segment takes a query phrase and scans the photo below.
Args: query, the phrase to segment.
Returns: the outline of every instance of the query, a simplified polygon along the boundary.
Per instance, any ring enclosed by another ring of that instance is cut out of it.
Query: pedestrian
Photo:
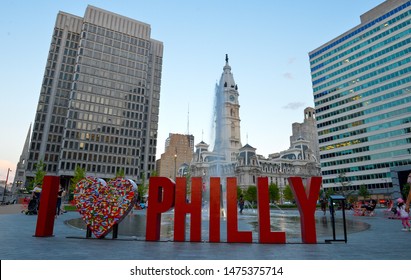
[[[239,204],[238,202],[240,210],[240,213],[241,215],[244,208],[244,200],[242,195],[241,195],[239,200]]]
[[[411,188],[410,188],[407,198],[406,202],[405,206],[406,204],[406,212],[409,213],[410,211],[411,195]],[[407,181],[407,182],[411,187],[411,173],[409,173]]]
[[[397,201],[397,214],[400,218],[402,223],[403,229],[401,230],[406,231],[411,231],[411,228],[409,220],[409,215],[407,211],[404,209],[406,209],[404,201],[402,198],[398,198]]]
[[[64,211],[65,210],[61,209],[62,204],[62,200],[65,194],[65,190],[61,187],[63,186],[59,186],[57,201],[56,210],[56,217],[59,216],[62,211]]]
[[[42,190],[42,186],[43,185],[39,184],[33,189],[32,194],[32,198],[36,200],[36,205],[37,203],[36,210],[36,214],[39,209],[40,205],[40,199]]]
[[[326,210],[327,202],[326,198],[322,198],[320,202],[321,206],[321,210],[323,211],[324,215],[326,215]]]

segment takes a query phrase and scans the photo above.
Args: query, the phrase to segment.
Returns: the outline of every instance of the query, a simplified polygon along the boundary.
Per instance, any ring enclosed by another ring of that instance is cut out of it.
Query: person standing
[[[409,220],[409,215],[405,207],[404,201],[402,198],[398,198],[397,201],[397,214],[400,218],[403,226],[403,229],[401,230],[408,231],[406,230],[411,231],[411,228]]]
[[[240,210],[240,213],[241,215],[244,208],[244,201],[243,196],[240,196],[239,203],[238,202]]]
[[[327,201],[326,198],[322,198],[320,202],[321,208],[321,209],[323,212],[325,216],[326,214]]]
[[[57,200],[56,211],[56,215],[59,216],[61,211],[62,199],[64,197],[65,193],[64,189],[60,186],[59,188]]]
[[[410,211],[411,195],[411,187],[410,188],[406,201],[405,205],[405,209],[408,214]],[[411,174],[410,172],[407,179],[407,183],[411,186],[411,178]]]

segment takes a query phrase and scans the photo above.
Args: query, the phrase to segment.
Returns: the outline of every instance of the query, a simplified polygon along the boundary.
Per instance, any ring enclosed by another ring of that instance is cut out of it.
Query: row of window
[[[408,158],[411,154],[411,145],[409,149],[401,149],[393,151],[386,152],[375,154],[364,156],[352,157],[345,159],[341,159],[333,161],[325,162],[321,162],[321,167],[323,168],[335,166],[340,166],[346,164],[352,164],[370,161],[374,160],[378,160],[403,156],[408,156]]]
[[[391,11],[362,26],[346,35],[328,45],[321,49],[310,55],[310,59],[311,59],[327,50],[332,48],[337,45],[347,40],[369,28],[379,23],[389,17],[405,9],[409,6],[411,5],[411,2],[408,2],[403,5],[402,5]],[[400,19],[407,17],[406,13],[401,14],[398,18],[398,16],[392,19],[385,23],[390,24],[391,24]],[[385,25],[380,26],[375,29],[370,31],[371,33],[376,32],[382,27],[386,25],[384,24]],[[351,44],[352,43],[348,42],[347,45]],[[364,35],[367,34],[366,32]]]
[[[400,161],[396,162],[383,162],[358,166],[351,166],[343,168],[327,170],[322,170],[321,172],[323,176],[338,175],[342,173],[346,174],[352,172],[356,172],[367,171],[367,173],[372,172],[370,171],[384,168],[386,169],[392,167],[399,166],[400,164],[403,165],[409,161]],[[390,177],[390,176],[387,172],[385,177]],[[401,162],[405,162],[405,163],[401,163]]]
[[[78,151],[80,152],[63,151],[62,156],[62,160],[68,160],[92,162],[98,162],[112,164],[134,165],[138,165],[139,158],[137,157],[125,156],[121,156],[121,152],[114,155],[107,155],[99,153],[99,154],[84,152]]]
[[[313,74],[312,75],[313,84],[317,84],[318,82],[314,80],[315,78],[333,70],[333,69],[338,68],[343,65],[347,65],[343,68],[342,68],[335,72],[328,74],[324,78],[335,76],[350,69],[352,69],[365,63],[371,61],[375,60],[375,58],[380,57],[404,46],[410,43],[410,39],[409,38],[381,50],[366,57],[364,57],[368,49],[362,51],[353,55],[326,68]],[[354,61],[359,58],[361,60]]]
[[[145,80],[136,76],[132,76],[127,74],[121,74],[114,72],[109,71],[94,67],[90,67],[82,64],[81,69],[81,73],[85,77],[81,77],[79,73],[76,73],[75,78],[76,81],[86,81],[88,76],[100,78],[104,78],[105,80],[109,80],[124,84],[124,91],[144,94]],[[137,88],[137,92],[136,91]]]
[[[321,155],[321,159],[333,158],[347,155],[352,154],[362,153],[371,151],[380,150],[388,148],[390,148],[402,145],[406,145],[411,143],[411,138],[407,138],[403,139],[395,140],[383,143],[376,144],[368,146],[360,147],[352,149],[347,149],[342,151],[336,152],[328,153]]]
[[[376,141],[378,140],[390,138],[394,137],[398,137],[405,134],[411,133],[411,128],[406,128],[404,129],[400,129],[387,132],[373,135],[366,137],[336,143],[332,144],[327,144],[326,146],[322,146],[320,147],[320,151],[327,151],[340,148],[363,143]],[[334,141],[339,139],[337,134],[336,138],[333,136],[324,138],[319,141],[319,143],[325,143]]]
[[[90,49],[85,49],[82,53],[83,48],[81,48],[80,51],[80,55],[84,54],[84,58],[99,60],[112,63],[115,64],[119,64],[122,66],[128,67],[132,69],[136,69],[144,71],[147,71],[148,68],[147,63],[141,62],[147,60],[142,56],[136,59],[133,57],[121,58],[123,57],[113,54],[113,55],[98,51]]]
[[[126,66],[121,66],[121,65],[108,62],[101,60],[97,60],[79,56],[78,60],[79,64],[93,67],[98,69],[107,70],[111,73],[120,73],[119,77],[123,77],[124,82],[128,83],[133,84],[141,79],[147,79],[147,71],[139,70],[134,68],[130,68]],[[127,76],[130,76],[129,81],[125,80]],[[80,70],[80,66],[78,66],[77,72],[81,72]],[[117,81],[121,81],[121,78],[118,78]],[[143,68],[147,68],[144,65]]]
[[[101,36],[114,39],[120,41],[124,43],[130,44],[145,48],[150,48],[151,45],[150,42],[141,38],[134,37],[123,33],[113,31],[113,30],[105,28],[88,23],[84,23],[82,29],[91,33],[94,33]],[[81,37],[85,38],[88,34],[85,33],[87,32],[83,32]]]
[[[112,165],[108,166],[99,164],[83,163],[73,162],[61,161],[60,165],[60,169],[64,171],[65,170],[74,171],[76,167],[76,166],[80,166],[87,172],[85,173],[90,173],[97,172],[95,173],[114,174],[120,170],[124,170],[125,176],[138,176],[139,174],[139,170],[138,168],[126,167],[120,165],[116,166]]]
[[[365,94],[357,95],[351,98],[345,99],[339,102],[325,106],[318,110],[318,112],[324,111],[328,112],[317,117],[317,121],[333,117],[356,109],[361,108],[384,101],[386,101],[393,98],[397,98],[407,94],[411,93],[411,86],[403,89],[399,89],[395,91],[385,91],[388,93],[367,100],[362,102],[358,102],[360,99],[365,99]],[[341,106],[349,102],[354,102],[357,101],[354,105],[343,107]],[[331,112],[332,108],[339,108],[336,110]],[[381,87],[375,92],[381,91]]]
[[[379,115],[355,121],[347,124],[334,127],[317,132],[319,136],[339,131],[348,129],[359,125],[372,123],[374,122],[378,122],[387,118],[398,116],[404,114],[408,114],[411,110],[410,106],[405,108],[399,109],[388,113],[380,114]],[[325,122],[317,125],[318,128],[328,125],[336,124],[347,120],[351,120],[362,116],[369,115],[372,113],[377,112],[402,105],[411,102],[411,97],[405,97],[407,98],[400,99],[365,110],[361,111]],[[368,132],[380,129],[389,125],[399,125],[404,122],[408,122],[408,119],[404,120],[399,120],[385,123],[374,126],[367,127]]]
[[[405,27],[409,26],[409,21],[405,19],[405,21],[379,34],[369,39],[342,52],[340,51],[347,46],[336,51],[337,55],[332,57],[318,65],[311,68],[312,73],[313,72],[333,62],[334,61],[338,60],[351,53],[369,45],[387,36],[389,36]],[[397,34],[396,36],[390,37],[386,40],[367,49],[371,50],[375,50],[384,45],[394,41],[403,36],[404,35]],[[364,37],[361,36],[356,39],[358,41],[363,39]],[[411,11],[409,14],[408,11],[406,16],[411,15]],[[315,62],[311,61],[311,66]]]
[[[374,69],[373,64],[364,67],[360,69],[347,74],[334,80],[313,89],[315,91],[328,87],[336,83],[345,81],[350,78],[354,77],[354,79],[339,85],[337,88],[342,89],[346,87],[352,86],[352,84],[358,83],[374,77],[383,74],[399,67],[402,67],[410,62],[411,58],[408,57],[402,60],[397,61],[384,67],[376,69],[376,70],[359,77],[356,76],[371,69]]]
[[[385,54],[396,49],[394,47],[390,47],[375,54],[353,63],[350,62],[348,66],[341,68],[334,72],[328,74],[317,80],[314,80],[312,84],[315,85],[323,82],[335,76],[345,73],[344,75],[338,77],[338,78],[320,86],[319,89],[329,86],[343,80],[348,79],[361,73],[377,67],[399,58],[410,53],[411,47],[392,54],[381,59],[377,60],[379,53],[383,53]],[[408,39],[396,45],[401,45],[398,47],[403,47],[403,46],[411,43],[411,39]],[[348,73],[347,71],[355,68],[362,65],[362,67],[353,71]],[[372,62],[369,64],[364,65],[365,61],[366,62]],[[411,28],[410,33],[411,35]]]

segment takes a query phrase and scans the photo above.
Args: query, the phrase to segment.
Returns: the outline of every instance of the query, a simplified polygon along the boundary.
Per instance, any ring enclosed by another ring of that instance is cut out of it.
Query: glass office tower
[[[155,167],[155,163],[163,49],[162,43],[150,38],[150,25],[103,10],[89,5],[83,18],[62,12],[58,14],[51,42],[32,135],[27,171],[29,177],[34,175],[36,164],[41,160],[45,163],[47,173],[68,178],[73,175],[77,165],[85,169],[88,175],[111,179],[122,169],[127,177],[138,180],[145,174],[147,179]]]
[[[338,191],[344,190],[354,191],[365,185],[375,198],[387,198],[399,191],[402,182],[398,181],[396,170],[411,170],[411,17],[411,1],[399,0],[388,0],[361,16],[361,23],[343,34],[309,53],[318,132],[323,183],[324,188],[333,188]]]

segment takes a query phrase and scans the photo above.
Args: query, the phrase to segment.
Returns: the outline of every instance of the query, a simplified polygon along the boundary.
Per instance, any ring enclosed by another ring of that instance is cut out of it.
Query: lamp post
[[[3,202],[2,200],[3,204],[5,201],[5,197],[6,193],[7,183],[10,170],[11,171],[9,167],[8,170],[5,183],[3,197]]]
[[[174,155],[174,178],[176,181],[176,168],[177,154],[177,149],[176,152]]]

